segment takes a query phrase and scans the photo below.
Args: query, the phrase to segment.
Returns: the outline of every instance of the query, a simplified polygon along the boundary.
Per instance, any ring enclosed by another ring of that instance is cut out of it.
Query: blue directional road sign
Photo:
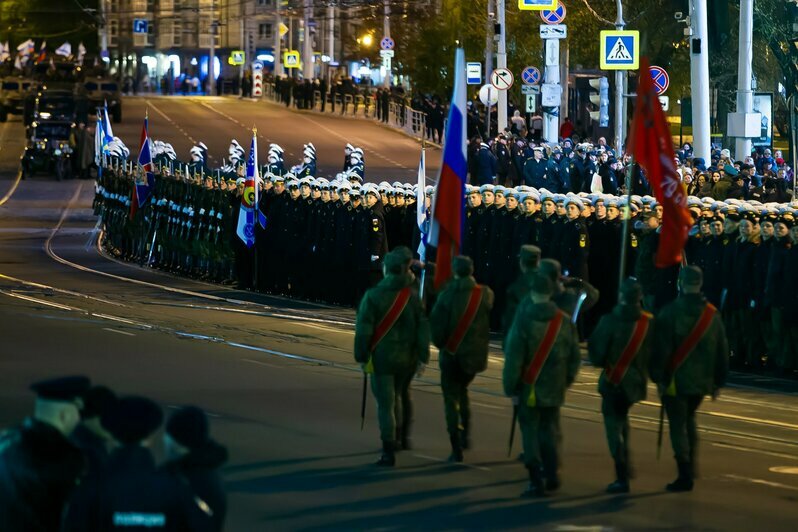
[[[556,7],[558,0],[518,0],[519,8],[521,10],[535,10],[539,11],[545,9],[553,9]]]
[[[540,12],[540,16],[543,21],[547,24],[551,24],[553,25],[562,23],[566,16],[566,8],[562,2],[558,2],[556,8],[543,10]]]
[[[148,20],[144,19],[133,19],[133,33],[138,34],[148,34]]]
[[[639,68],[639,31],[623,31],[613,30],[611,31],[601,31],[600,40],[600,67],[604,70],[635,70]]]
[[[527,85],[535,85],[540,82],[541,74],[538,68],[531,66],[527,66],[522,72],[522,82]]]

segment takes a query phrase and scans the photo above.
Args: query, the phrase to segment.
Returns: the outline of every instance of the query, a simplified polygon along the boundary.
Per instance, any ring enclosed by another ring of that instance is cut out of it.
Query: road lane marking
[[[769,480],[751,478],[737,475],[733,474],[725,474],[724,477],[729,479],[752,483],[766,486],[771,487],[793,491],[798,491],[798,487],[788,485],[776,482],[768,481]]]
[[[278,369],[284,369],[284,367],[275,364],[271,364],[266,362],[250,359],[242,358],[241,361],[250,363],[258,365],[265,366]]]
[[[128,332],[115,329],[111,328],[103,328],[103,330],[110,332],[124,335],[129,336],[135,336],[135,334]]]
[[[43,300],[36,298],[2,290],[0,290],[0,294],[1,293],[7,296],[36,303],[43,305],[68,311],[83,311],[81,309]]]
[[[139,322],[132,320],[111,315],[90,312],[90,315],[111,321],[114,321],[147,329],[153,328],[153,326],[145,323]]]
[[[414,453],[412,456],[423,459],[446,464],[450,464],[453,466],[458,466],[485,471],[491,471],[491,469],[483,466],[479,466],[474,464],[470,464],[466,462],[449,462],[448,460],[432,456]]]
[[[18,172],[15,180],[8,192],[0,199],[0,206],[4,205],[11,197],[15,192],[21,180],[22,174],[21,168]]]
[[[159,109],[151,102],[145,99],[145,102],[147,106],[151,107],[160,115],[165,119],[173,126],[177,129],[187,138],[193,143],[196,144],[196,140],[185,132],[178,124],[163,112]],[[209,157],[209,159],[216,159],[213,157]]]
[[[794,475],[798,475],[798,467],[786,466],[776,466],[769,468],[769,471],[777,473]]]
[[[798,456],[781,453],[754,448],[744,447],[728,444],[715,442],[711,442],[713,446],[728,449],[744,452],[755,453],[781,458],[796,460],[798,460]]]

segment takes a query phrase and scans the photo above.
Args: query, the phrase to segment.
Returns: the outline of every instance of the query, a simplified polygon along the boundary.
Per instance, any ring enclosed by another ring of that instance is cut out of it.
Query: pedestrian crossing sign
[[[299,68],[300,62],[300,55],[298,51],[285,51],[284,53],[283,62],[285,67],[290,69],[295,68]]]
[[[601,31],[600,42],[600,67],[604,70],[635,70],[639,68],[639,31],[623,31],[613,30],[611,31]]]

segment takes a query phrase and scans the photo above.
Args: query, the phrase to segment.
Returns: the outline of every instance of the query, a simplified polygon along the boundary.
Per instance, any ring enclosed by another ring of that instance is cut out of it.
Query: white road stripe
[[[128,332],[110,328],[103,328],[103,330],[110,332],[124,335],[129,336],[135,336],[135,334]]]
[[[723,476],[730,479],[735,480],[777,488],[782,489],[793,491],[798,491],[798,487],[788,485],[776,482],[768,481],[769,480],[751,478],[732,474],[727,474]]]

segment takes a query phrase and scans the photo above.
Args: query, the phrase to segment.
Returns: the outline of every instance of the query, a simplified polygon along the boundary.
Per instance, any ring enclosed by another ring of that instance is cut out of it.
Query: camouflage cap
[[[385,255],[384,263],[389,272],[395,273],[399,273],[403,268],[408,266],[413,257],[412,252],[406,246],[399,246]]]
[[[538,273],[532,277],[530,286],[532,294],[551,296],[554,292],[554,285],[551,279],[545,275]]]
[[[682,285],[687,286],[701,286],[703,282],[703,274],[700,268],[693,266],[684,266],[679,273],[679,280]]]
[[[623,280],[620,287],[620,293],[623,299],[627,302],[639,302],[643,295],[642,287],[638,280],[632,277],[630,277]]]
[[[542,250],[537,246],[528,244],[521,246],[519,253],[519,259],[523,264],[528,265],[534,266],[538,264],[542,255]]]
[[[474,267],[473,260],[467,256],[461,255],[453,258],[452,263],[452,269],[454,274],[459,277],[467,277],[472,275],[474,271]]]

